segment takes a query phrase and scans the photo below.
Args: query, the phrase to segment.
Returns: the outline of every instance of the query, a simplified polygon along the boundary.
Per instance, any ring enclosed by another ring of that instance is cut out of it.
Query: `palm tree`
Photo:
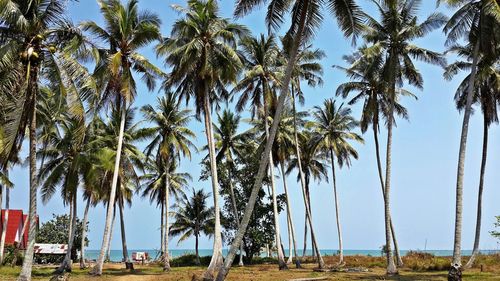
[[[315,106],[314,118],[316,122],[314,122],[316,138],[320,146],[330,157],[330,162],[332,171],[332,175],[334,198],[336,213],[336,219],[339,243],[339,266],[344,263],[341,225],[340,221],[339,206],[337,191],[335,167],[335,158],[340,168],[345,165],[349,167],[351,163],[351,157],[357,159],[359,155],[353,146],[348,142],[352,141],[356,141],[360,143],[364,142],[362,137],[352,131],[360,125],[351,115],[351,109],[342,104],[337,107],[333,99],[328,99],[323,102],[323,107]]]
[[[164,225],[162,220],[162,224],[165,229],[161,228],[166,237],[162,237],[162,246],[164,266],[163,270],[170,270],[168,251],[168,216],[170,185],[170,167],[177,158],[180,162],[180,154],[191,159],[191,153],[190,149],[196,148],[190,139],[196,136],[187,126],[191,118],[190,114],[190,110],[180,108],[177,95],[168,92],[165,97],[158,99],[157,112],[151,105],[147,105],[142,108],[142,111],[147,120],[156,124],[152,129],[155,133],[152,137],[151,143],[146,146],[146,154],[148,158],[154,152],[156,153],[157,161],[165,165],[165,177],[169,180],[163,180],[165,190],[162,192],[164,201],[161,205],[165,213],[161,215],[165,220]]]
[[[247,144],[243,134],[237,134],[241,117],[226,109],[222,112],[222,116],[218,114],[218,121],[219,125],[215,124],[213,125],[215,130],[215,146],[218,152],[215,160],[219,162],[225,160],[227,164],[228,170],[229,192],[234,214],[237,221],[237,226],[239,226],[239,215],[236,201],[231,173],[235,169],[234,156],[243,157],[240,153],[243,146]],[[240,247],[240,252],[239,265],[243,267],[243,244]]]
[[[296,98],[302,106],[305,100],[301,85],[303,80],[311,87],[321,86],[323,83],[322,77],[323,69],[319,62],[326,57],[325,53],[319,49],[312,49],[312,45],[307,45],[297,51],[296,60],[292,73],[291,79],[290,94],[294,119],[294,137],[295,151],[298,161],[298,169],[302,191],[305,192],[305,180],[303,174],[300,153],[301,155],[298,134],[296,112]],[[308,205],[309,203],[305,203],[306,208],[305,217],[306,221],[304,231],[305,234],[303,255],[306,255],[307,241],[307,225],[310,224],[311,238],[314,236],[314,230]],[[283,47],[281,54],[284,65],[290,58],[291,47],[290,40],[283,39],[282,42]],[[314,241],[312,247],[314,256],[315,253],[320,264],[322,259],[319,250],[319,246],[315,244],[315,239],[310,239]],[[303,198],[307,198],[306,197],[303,193]]]
[[[184,194],[179,202],[176,203],[174,207],[176,209],[172,214],[175,220],[169,231],[169,235],[174,236],[180,236],[178,243],[179,243],[195,235],[195,250],[197,262],[200,265],[199,254],[199,238],[201,234],[209,236],[214,235],[214,219],[215,221],[214,207],[207,207],[207,200],[210,196],[210,194],[206,193],[202,190],[195,191],[193,188],[191,198]]]
[[[496,60],[492,60],[487,57],[482,57],[477,64],[477,69],[474,89],[473,104],[478,104],[483,114],[483,143],[479,185],[478,190],[478,201],[475,237],[472,254],[465,267],[471,268],[479,251],[479,245],[481,229],[482,207],[482,197],[484,186],[484,177],[486,168],[489,130],[490,125],[494,123],[498,123],[498,111],[497,106],[500,96],[499,92],[496,90],[500,84],[499,77],[499,68]],[[472,66],[472,46],[455,46],[448,50],[466,59],[465,61],[458,61],[446,67],[445,78],[450,79],[460,71],[468,71]],[[466,103],[468,84],[471,82],[469,74],[464,79],[457,89],[455,96],[457,107],[460,111],[464,109]]]
[[[237,103],[237,110],[241,111],[250,98],[252,101],[252,119],[258,112],[260,118],[265,121],[264,125],[266,140],[269,134],[269,127],[268,123],[269,111],[269,101],[271,97],[271,92],[273,87],[279,85],[279,79],[280,73],[277,67],[279,51],[275,42],[274,36],[269,36],[267,39],[262,33],[260,38],[247,38],[241,41],[242,53],[248,69],[245,73],[242,79],[232,92],[242,91],[242,94]],[[274,179],[274,166],[269,164],[269,171],[271,183],[271,194],[273,202],[273,207],[275,227],[275,242],[277,246],[279,270],[288,269],[284,258],[284,254],[281,247],[279,219],[276,197],[276,189]],[[274,163],[272,153],[269,155],[270,163]]]
[[[157,48],[158,54],[166,57],[165,62],[172,66],[172,71],[165,82],[165,88],[175,87],[180,99],[188,101],[193,96],[198,117],[202,112],[204,117],[205,132],[209,149],[211,178],[214,201],[215,223],[213,255],[211,261],[204,275],[207,279],[212,279],[215,271],[222,263],[222,239],[221,234],[218,181],[216,158],[211,115],[212,105],[218,101],[222,95],[228,95],[224,85],[235,82],[242,63],[235,50],[236,46],[236,40],[247,33],[247,29],[226,19],[219,17],[219,9],[216,1],[190,0],[187,8],[178,8],[185,16],[175,22],[171,32],[171,37],[163,41]]]
[[[70,42],[74,43],[80,37],[77,31],[64,16],[66,0],[45,0],[33,1],[11,0],[0,0],[0,19],[2,26],[0,33],[0,46],[2,53],[0,60],[0,80],[3,84],[0,88],[0,94],[2,101],[7,101],[2,104],[5,115],[2,126],[2,148],[0,148],[0,168],[4,169],[11,156],[18,153],[27,131],[29,136],[29,179],[30,184],[29,201],[29,220],[28,243],[22,269],[18,280],[30,280],[36,231],[37,188],[36,163],[36,130],[37,126],[36,117],[37,97],[39,93],[39,83],[44,81],[44,77],[50,77],[51,82],[67,89],[66,94],[69,105],[68,110],[76,115],[82,116],[82,107],[76,88],[90,81],[88,76],[84,69],[68,54],[75,49],[68,46]]]
[[[336,95],[346,98],[352,93],[355,95],[349,100],[348,104],[352,105],[358,102],[363,102],[363,107],[360,122],[360,127],[363,134],[371,127],[374,139],[377,165],[378,174],[383,197],[385,201],[385,195],[384,178],[382,170],[379,143],[380,122],[381,118],[388,120],[388,110],[390,103],[387,94],[387,84],[382,80],[383,62],[382,57],[376,57],[370,58],[362,57],[364,46],[357,52],[352,55],[344,56],[344,60],[351,66],[347,68],[339,66],[334,66],[351,78],[351,81],[342,84],[337,88]],[[408,119],[409,117],[407,109],[399,103],[399,99],[404,96],[409,96],[418,99],[414,94],[404,89],[400,89],[397,94],[394,104],[394,112],[401,118]],[[401,257],[392,219],[390,217],[390,227],[398,266],[403,266],[403,261]]]
[[[10,189],[13,188],[13,183],[9,179],[8,169],[7,167],[2,171],[0,173],[0,211],[2,209],[3,194],[5,190],[5,215],[3,216],[2,231],[0,234],[0,265],[3,265],[6,236],[7,225],[9,217],[10,199]],[[1,216],[1,211],[0,214]]]
[[[466,147],[469,123],[474,95],[474,89],[478,68],[478,64],[482,56],[498,57],[497,48],[500,39],[500,35],[497,31],[499,27],[499,23],[500,11],[498,2],[491,0],[477,0],[465,1],[445,0],[444,2],[454,8],[458,8],[444,27],[444,31],[447,35],[446,45],[450,46],[462,39],[472,46],[472,64],[470,70],[466,101],[464,109],[464,116],[461,133],[457,171],[456,198],[455,223],[454,244],[452,266],[449,272],[449,280],[460,280],[459,274],[456,273],[461,271],[461,247],[463,196],[463,183]]]
[[[432,13],[424,22],[418,23],[417,14],[421,0],[409,1],[387,0],[380,3],[374,1],[380,15],[380,22],[367,15],[367,26],[364,37],[367,42],[372,44],[364,50],[364,55],[369,58],[381,56],[386,57],[383,68],[383,78],[387,85],[389,100],[388,118],[387,125],[388,129],[386,157],[385,196],[384,204],[387,256],[387,274],[397,274],[397,269],[394,261],[391,243],[392,239],[390,228],[390,203],[392,142],[394,111],[394,105],[396,97],[396,87],[405,80],[410,84],[419,88],[423,88],[423,79],[413,63],[412,58],[444,67],[446,62],[441,54],[416,46],[412,41],[425,36],[445,23],[446,17],[440,13]]]
[[[124,5],[118,0],[99,0],[100,11],[104,17],[105,27],[101,27],[97,23],[90,21],[81,23],[82,29],[99,38],[107,47],[99,50],[99,56],[94,73],[101,88],[101,99],[102,103],[110,101],[114,104],[115,108],[121,112],[121,118],[113,177],[110,190],[109,202],[115,202],[116,193],[122,148],[126,115],[126,110],[133,100],[137,92],[134,74],[140,74],[148,89],[151,90],[155,88],[155,79],[162,75],[162,71],[149,62],[146,58],[139,53],[140,49],[161,38],[160,29],[160,21],[158,16],[148,11],[138,11],[138,0],[130,0]],[[104,259],[109,246],[109,240],[113,214],[113,208],[108,208],[101,250],[96,264],[91,273],[101,276]]]
[[[327,5],[330,12],[336,18],[341,29],[347,37],[358,34],[362,28],[361,19],[364,15],[356,4],[354,0],[332,0],[327,3],[310,0],[297,0],[287,2],[281,1],[277,2],[272,0],[269,5],[266,20],[269,29],[273,28],[278,29],[283,22],[288,11],[292,11],[291,20],[291,25],[287,33],[287,37],[291,39],[290,58],[287,63],[284,73],[283,81],[280,86],[280,94],[276,111],[260,164],[255,183],[253,188],[239,229],[232,244],[224,266],[217,276],[217,281],[223,281],[228,272],[237,250],[245,232],[257,199],[258,192],[261,187],[264,176],[265,170],[269,161],[269,152],[271,151],[286,98],[288,94],[289,86],[298,50],[301,45],[312,37],[315,30],[322,21],[322,17],[323,6]],[[235,14],[238,17],[244,16],[263,3],[265,1],[245,0],[239,0],[236,5]],[[322,259],[320,259],[320,267],[323,267]]]
[[[76,230],[77,208],[77,197],[80,180],[83,167],[87,165],[88,158],[84,151],[85,125],[83,119],[77,119],[66,116],[62,121],[54,125],[59,127],[60,134],[52,134],[48,142],[50,144],[40,151],[39,156],[46,160],[45,164],[40,167],[39,176],[38,180],[41,184],[42,202],[46,203],[51,199],[59,185],[61,186],[61,194],[63,202],[69,205],[70,212],[69,213],[70,223],[68,231],[68,250],[60,266],[56,271],[57,275],[66,271],[71,272],[71,251],[74,241]]]

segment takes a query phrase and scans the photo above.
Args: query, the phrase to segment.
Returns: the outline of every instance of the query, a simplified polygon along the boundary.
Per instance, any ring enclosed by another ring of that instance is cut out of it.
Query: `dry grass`
[[[347,267],[363,267],[368,268],[369,272],[354,273],[334,272],[314,272],[314,263],[305,263],[303,269],[292,268],[287,271],[279,271],[276,265],[272,264],[257,265],[242,267],[236,267],[231,270],[227,280],[236,281],[272,281],[304,278],[325,277],[329,280],[391,280],[414,281],[420,280],[443,281],[447,280],[447,272],[445,268],[449,263],[450,258],[413,255],[404,258],[405,265],[398,276],[390,277],[385,276],[384,265],[384,259],[379,257],[354,256],[346,257]],[[136,266],[136,270],[132,272],[125,270],[123,264],[106,264],[103,276],[99,277],[88,276],[88,270],[75,270],[71,275],[70,281],[95,281],[100,280],[121,281],[192,280],[193,276],[198,276],[203,273],[204,267],[178,267],[169,272],[163,273],[160,267],[154,265]],[[476,267],[464,273],[464,280],[471,280],[500,281],[500,255],[480,256]],[[49,280],[54,267],[34,267],[33,274],[33,280]],[[2,267],[0,271],[0,280],[5,281],[15,280],[19,272],[19,268]],[[332,265],[336,263],[336,257],[325,257],[325,263]],[[482,263],[484,272],[479,271]]]

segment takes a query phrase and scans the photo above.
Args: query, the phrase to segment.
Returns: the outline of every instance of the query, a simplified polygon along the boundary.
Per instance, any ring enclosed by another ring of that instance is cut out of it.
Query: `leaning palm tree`
[[[269,160],[269,156],[276,134],[281,115],[288,92],[294,65],[299,47],[312,38],[314,32],[318,27],[321,22],[323,17],[322,13],[324,6],[327,6],[332,15],[337,19],[340,27],[346,36],[352,36],[358,34],[362,28],[361,22],[363,15],[362,11],[356,4],[354,0],[332,0],[327,3],[311,0],[295,0],[297,1],[280,2],[272,1],[268,7],[268,12],[266,17],[266,21],[269,28],[279,29],[285,18],[288,11],[292,11],[290,21],[291,25],[287,33],[287,37],[291,39],[290,59],[288,60],[280,88],[280,94],[277,105],[277,108],[265,147],[263,152],[254,186],[251,193],[240,227],[236,234],[225,262],[224,266],[217,276],[217,281],[222,281],[228,273],[247,227],[262,183]],[[239,0],[236,5],[235,15],[239,17],[244,16],[263,3],[265,1],[259,0]],[[319,260],[320,268],[324,266],[321,257]]]
[[[243,134],[238,134],[238,129],[241,117],[226,109],[222,112],[222,116],[218,114],[218,124],[214,124],[215,142],[215,146],[217,150],[216,160],[220,163],[224,159],[226,163],[228,172],[229,189],[229,193],[234,214],[237,221],[237,226],[239,226],[239,213],[236,202],[234,191],[233,181],[231,173],[235,168],[235,157],[244,157],[240,152],[247,141]],[[240,247],[240,252],[239,265],[243,267],[243,244]]]
[[[413,59],[444,66],[446,62],[441,54],[419,47],[412,42],[416,39],[422,38],[430,32],[438,28],[445,23],[446,17],[440,13],[433,13],[419,24],[417,14],[421,0],[409,1],[387,0],[380,2],[374,2],[380,15],[380,21],[367,15],[367,25],[364,38],[371,45],[364,49],[363,55],[369,58],[382,56],[386,58],[384,62],[382,76],[387,85],[389,100],[387,127],[388,128],[386,158],[385,195],[384,203],[387,265],[387,274],[397,274],[397,269],[393,258],[392,245],[392,235],[390,229],[390,204],[392,139],[394,119],[394,105],[396,98],[396,87],[405,81],[418,88],[423,88],[423,79],[413,63]]]
[[[481,109],[483,116],[483,147],[478,190],[478,199],[475,238],[471,256],[465,267],[470,268],[473,264],[479,252],[479,245],[481,229],[482,209],[482,197],[484,186],[484,177],[486,169],[489,131],[490,124],[498,123],[498,103],[500,98],[500,94],[498,90],[498,85],[500,85],[500,70],[497,60],[489,58],[485,56],[477,63],[477,67],[474,90],[473,104],[478,104]],[[458,61],[446,67],[445,78],[450,79],[460,71],[469,71],[472,66],[472,46],[454,46],[449,51],[463,57],[465,60]],[[457,107],[460,111],[464,109],[466,102],[468,85],[471,81],[468,74],[458,87],[455,96]]]
[[[180,108],[177,95],[172,93],[167,93],[165,97],[158,99],[157,111],[150,105],[143,106],[142,111],[147,120],[155,124],[151,129],[155,132],[150,143],[146,146],[146,155],[149,159],[152,153],[156,153],[157,161],[165,165],[164,171],[167,180],[163,181],[165,190],[162,192],[164,201],[161,205],[164,211],[161,216],[166,220],[164,221],[162,231],[166,237],[162,237],[163,265],[163,270],[170,270],[168,251],[168,215],[170,187],[170,177],[169,173],[171,170],[170,165],[174,164],[176,159],[180,160],[181,153],[185,157],[191,158],[191,149],[196,149],[191,140],[196,135],[187,126],[191,118],[190,110]]]
[[[178,243],[179,243],[195,235],[195,249],[196,261],[198,265],[200,264],[199,255],[199,238],[201,234],[209,236],[214,235],[214,208],[207,206],[207,200],[210,196],[210,193],[205,193],[202,189],[197,191],[193,189],[190,197],[184,194],[181,198],[181,200],[174,205],[175,212],[174,210],[171,214],[175,220],[169,231],[169,235],[174,236],[181,236]]]
[[[357,128],[359,124],[351,115],[351,109],[342,105],[336,106],[334,99],[328,99],[323,102],[323,107],[315,106],[314,119],[315,133],[315,137],[320,146],[330,157],[330,161],[332,172],[332,176],[334,199],[339,245],[339,265],[344,264],[343,255],[343,245],[339,209],[339,203],[337,190],[335,166],[335,159],[341,169],[345,165],[349,167],[351,163],[351,157],[357,159],[358,154],[354,147],[350,144],[350,141],[355,141],[360,143],[364,142],[362,137],[352,131]]]
[[[175,87],[180,99],[189,100],[194,97],[197,117],[202,113],[204,118],[205,132],[209,149],[211,180],[214,200],[215,218],[214,245],[211,262],[204,274],[205,278],[212,279],[215,271],[222,263],[222,244],[219,203],[219,193],[216,158],[211,111],[213,104],[218,102],[222,95],[227,95],[225,88],[227,84],[235,82],[242,63],[235,50],[236,46],[236,40],[247,33],[246,28],[219,16],[219,9],[216,1],[190,0],[187,8],[177,8],[184,16],[175,22],[171,32],[171,36],[163,41],[157,48],[158,55],[165,56],[166,63],[172,67],[172,71],[163,85],[167,88]]]
[[[90,21],[81,23],[82,29],[97,37],[107,47],[98,49],[99,55],[94,73],[100,87],[101,97],[101,104],[111,102],[118,111],[122,112],[115,163],[109,196],[110,202],[115,202],[116,193],[123,142],[126,113],[127,109],[133,101],[137,92],[134,74],[142,75],[141,79],[145,82],[149,90],[155,89],[155,79],[162,75],[162,71],[149,62],[146,58],[139,53],[140,49],[161,38],[159,25],[160,21],[156,15],[148,11],[138,11],[138,0],[130,0],[124,5],[118,0],[99,0],[100,11],[105,21],[105,27],[101,27],[97,23]],[[91,274],[101,275],[105,255],[109,247],[110,230],[113,216],[113,208],[108,208],[106,218],[101,250]]]
[[[2,145],[0,149],[0,169],[4,168],[12,155],[17,155],[27,132],[29,136],[29,181],[30,185],[29,200],[29,220],[28,243],[22,269],[18,280],[29,280],[31,276],[36,229],[37,192],[36,157],[37,138],[36,133],[37,126],[36,117],[37,98],[39,93],[39,85],[46,78],[50,77],[50,82],[66,89],[65,94],[68,98],[68,110],[76,116],[82,116],[83,108],[76,89],[90,80],[84,69],[69,54],[76,49],[70,47],[70,43],[74,43],[81,38],[80,34],[64,16],[66,0],[41,0],[35,1],[13,0],[0,0],[0,20],[2,27],[0,31],[0,47],[2,54],[0,61],[0,80],[3,84],[0,88],[0,93],[4,115],[2,126]]]
[[[437,2],[444,2],[457,10],[444,27],[444,31],[447,35],[446,45],[450,46],[463,39],[472,46],[472,63],[470,70],[466,101],[463,111],[464,115],[461,134],[457,170],[456,199],[455,221],[454,246],[452,264],[449,273],[449,280],[460,280],[461,262],[462,211],[463,207],[463,185],[464,171],[469,122],[472,109],[473,100],[479,61],[483,56],[494,57],[498,57],[498,51],[496,47],[500,41],[500,35],[498,31],[500,27],[500,4],[494,0],[472,0],[468,1],[446,0]]]
[[[347,103],[351,105],[361,102],[363,105],[360,121],[361,132],[364,133],[371,127],[374,139],[378,174],[383,197],[385,199],[385,194],[383,170],[381,161],[379,141],[380,125],[380,120],[383,119],[387,120],[389,104],[390,104],[387,94],[387,83],[384,82],[381,74],[383,70],[383,61],[382,57],[374,57],[372,58],[360,57],[365,46],[352,55],[347,55],[342,58],[351,66],[347,67],[336,66],[336,68],[345,73],[352,81],[343,83],[337,88],[336,95],[346,98],[353,93],[353,97]],[[399,103],[400,98],[407,96],[417,98],[414,94],[404,89],[400,89],[394,103],[394,110],[396,115],[401,118],[407,120],[409,117],[407,109]],[[398,266],[403,266],[403,261],[401,257],[392,219],[390,217],[390,224],[393,243]]]
[[[246,38],[241,42],[243,58],[247,62],[246,65],[247,70],[242,79],[236,86],[232,92],[243,91],[239,99],[237,105],[237,110],[241,111],[250,98],[252,102],[252,119],[257,112],[259,119],[264,120],[264,129],[266,140],[269,134],[269,125],[268,121],[269,113],[269,103],[273,88],[279,85],[279,81],[281,74],[278,65],[278,58],[279,51],[273,35],[266,38],[262,33],[260,38]],[[269,164],[269,174],[271,182],[271,193],[273,204],[273,208],[275,227],[275,242],[277,246],[278,260],[279,269],[287,269],[283,251],[281,247],[279,219],[276,196],[276,190],[274,178],[274,166]],[[274,163],[272,153],[269,154],[270,163]]]

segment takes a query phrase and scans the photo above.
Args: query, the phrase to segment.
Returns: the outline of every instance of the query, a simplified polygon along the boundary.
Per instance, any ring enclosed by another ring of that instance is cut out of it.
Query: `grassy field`
[[[405,258],[406,266],[401,270],[398,276],[386,277],[383,265],[383,258],[361,257],[347,257],[347,267],[356,267],[361,266],[368,269],[368,272],[353,273],[337,272],[314,272],[315,265],[310,263],[304,265],[303,269],[292,268],[287,271],[279,271],[275,264],[266,264],[241,267],[234,267],[226,280],[239,281],[266,281],[289,280],[304,278],[324,277],[328,280],[403,280],[407,281],[426,280],[432,281],[447,280],[447,270],[438,268],[444,261],[449,263],[449,259],[432,257],[410,258]],[[88,270],[74,270],[71,274],[70,280],[83,281],[99,280],[120,281],[130,281],[143,280],[147,281],[164,280],[192,280],[194,276],[202,274],[205,267],[177,267],[168,272],[163,272],[158,265],[135,265],[136,269],[132,272],[125,270],[123,264],[106,264],[103,276],[99,277],[88,276]],[[500,256],[488,256],[480,258],[478,266],[464,273],[464,280],[495,280],[500,281]],[[33,274],[33,280],[49,280],[55,267],[34,267]],[[0,280],[5,281],[15,280],[19,272],[19,268],[3,267],[0,271]],[[334,257],[326,257],[327,264],[334,264]],[[481,263],[483,267],[483,272],[479,271]],[[420,265],[421,269],[415,267]]]

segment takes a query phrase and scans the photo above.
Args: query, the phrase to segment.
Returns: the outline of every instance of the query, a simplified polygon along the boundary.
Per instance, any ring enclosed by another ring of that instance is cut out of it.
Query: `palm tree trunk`
[[[122,237],[122,247],[123,261],[125,262],[129,262],[129,258],[127,245],[126,238],[125,226],[124,219],[124,203],[122,198],[119,198],[118,201],[120,217],[121,239]]]
[[[217,281],[223,281],[227,275],[234,259],[234,258],[248,226],[257,198],[259,190],[262,188],[262,182],[264,178],[269,160],[269,154],[271,151],[277,131],[286,98],[288,94],[288,90],[293,69],[296,59],[298,48],[301,43],[302,39],[309,2],[309,0],[306,0],[304,4],[304,8],[301,15],[296,35],[295,36],[291,50],[289,62],[288,60],[277,106],[276,111],[270,131],[269,137],[266,143],[261,159],[256,179],[254,184],[239,228],[232,243],[223,268],[222,267],[217,276]]]
[[[487,117],[485,113],[483,113],[483,139],[482,158],[480,172],[480,178],[478,190],[477,216],[476,221],[476,226],[474,244],[472,253],[465,267],[466,268],[470,268],[472,267],[477,256],[479,252],[479,246],[481,229],[482,213],[482,197],[484,185],[484,178],[486,166],[487,158],[488,140],[489,130],[488,125],[488,121]]]
[[[288,244],[288,257],[286,262],[287,264],[291,264],[293,261],[293,243],[290,225],[290,217],[287,210],[287,226]]]
[[[461,271],[461,247],[462,225],[463,195],[463,183],[465,159],[469,123],[476,78],[478,59],[479,61],[479,50],[480,44],[478,40],[475,44],[473,56],[473,62],[471,70],[470,79],[467,91],[467,96],[461,135],[457,172],[456,199],[455,222],[454,245],[452,265],[450,269],[448,279],[451,281],[457,281],[461,280],[461,274],[456,273]]]
[[[18,242],[14,250],[13,257],[11,264],[12,268],[13,267],[17,265],[17,261],[18,259],[21,246],[23,243],[24,239],[24,235],[28,227],[28,224],[29,220],[27,219],[25,219],[19,236],[21,238],[19,244]]]
[[[338,233],[339,247],[339,265],[341,265],[344,263],[343,252],[342,229],[341,228],[339,209],[339,203],[337,190],[336,181],[335,165],[334,156],[333,150],[330,148],[330,152],[332,173],[333,189],[335,206],[336,216],[336,221]]]
[[[380,153],[378,137],[377,126],[375,123],[373,126],[373,131],[375,143],[376,154],[378,173],[382,191],[384,202],[385,200],[385,190],[381,164]],[[392,219],[392,217],[390,217],[390,224],[391,232],[395,250],[394,251],[396,256],[397,264],[398,267],[402,267],[404,265],[400,252]]]
[[[271,193],[272,199],[274,220],[275,232],[275,245],[276,243],[279,270],[287,270],[288,268],[284,259],[284,254],[281,248],[280,230],[278,209],[277,205],[276,190],[274,175],[274,164],[272,152],[270,150],[269,155],[269,162],[268,166],[271,185]],[[267,140],[269,136],[268,115],[269,115],[268,110],[267,98],[266,93],[266,83],[263,83],[263,100],[264,114],[263,119],[264,123],[266,140]]]
[[[210,264],[204,274],[204,279],[213,280],[215,272],[218,268],[220,268],[223,262],[222,249],[222,244],[220,215],[219,198],[218,175],[217,170],[215,149],[212,125],[210,97],[208,91],[204,94],[204,113],[205,129],[209,150],[210,164],[212,185],[212,189],[214,200],[215,223],[214,230],[214,241],[213,252]]]
[[[84,213],[82,224],[81,248],[80,253],[80,269],[85,269],[87,266],[85,262],[85,246],[87,233],[87,229],[88,215],[90,207],[90,204],[92,200],[92,194],[87,200],[87,202]]]
[[[297,253],[297,245],[295,233],[295,228],[293,222],[293,218],[292,214],[290,198],[286,181],[286,176],[285,172],[284,163],[280,161],[280,167],[283,180],[283,184],[286,198],[286,205],[288,217],[289,233],[289,239],[292,243],[289,243],[290,259],[290,263],[292,260],[292,245],[293,247],[293,253],[295,257],[296,263],[296,268],[301,268],[301,263],[299,255]]]
[[[199,237],[197,233],[195,236],[195,248],[196,260],[196,264],[199,265],[201,264],[199,254]]]
[[[3,265],[4,256],[4,252],[6,236],[7,225],[9,217],[10,201],[10,188],[6,187],[5,188],[5,194],[6,192],[5,201],[5,214],[2,227],[2,231],[0,241],[0,266]],[[6,168],[5,170],[5,174],[9,173],[8,172]],[[1,208],[1,203],[0,205],[0,210]]]
[[[307,243],[308,225],[308,220],[309,222],[308,213],[306,209],[305,213],[304,230],[304,236],[303,247],[302,258],[305,258],[307,253],[306,254],[307,248]]]
[[[110,204],[114,204],[115,200],[118,180],[118,175],[119,171],[121,154],[122,154],[123,138],[125,126],[126,114],[127,107],[126,102],[123,106],[121,114],[120,129],[118,139],[118,144],[116,154],[114,170],[109,199]],[[96,264],[92,270],[91,274],[96,275],[102,275],[102,270],[106,252],[110,246],[109,243],[111,235],[111,226],[113,218],[113,208],[108,208],[107,212],[103,237],[101,250]]]
[[[231,174],[231,167],[228,168],[228,169],[230,193],[233,210],[238,228],[239,228],[240,223],[237,206],[235,197],[233,184]],[[239,266],[244,266],[243,259],[243,243],[241,243],[240,248]]]
[[[38,89],[37,83],[38,77],[38,70],[35,66],[30,76],[29,73],[30,67],[28,64],[28,79],[29,77],[28,93],[32,100],[31,103],[31,116],[29,126],[29,167],[30,172],[29,179],[30,186],[29,199],[29,212],[28,217],[29,221],[28,240],[27,247],[25,251],[22,268],[19,276],[17,280],[20,281],[27,281],[31,280],[31,276],[33,261],[34,247],[37,231],[38,220],[37,217],[37,178],[36,155],[37,138],[36,133],[36,109]]]
[[[105,259],[106,261],[110,261],[111,259],[110,255],[111,253],[111,244],[113,236],[115,226],[116,216],[116,206],[114,203],[112,207],[113,211],[113,216],[111,226],[110,234],[108,242],[108,246],[109,245],[106,253],[106,257]]]
[[[160,252],[161,250],[160,260],[163,261],[165,253],[164,238],[165,240],[164,231],[164,201],[163,199],[160,205],[161,205],[161,217],[160,215],[161,220],[161,224],[160,228],[161,236],[160,241],[161,239],[161,243]]]
[[[72,267],[72,262],[71,255],[73,247],[76,230],[77,214],[77,195],[76,190],[71,198],[70,205],[70,224],[69,228],[68,247],[67,252],[62,263],[55,273],[60,275],[66,271],[71,273]]]
[[[165,201],[164,203],[165,207],[165,213],[164,215],[165,219],[165,223],[164,240],[163,242],[165,250],[164,255],[163,266],[163,270],[166,271],[170,271],[170,262],[168,249],[169,231],[169,202],[170,180],[169,173],[170,169],[169,164],[169,160],[167,160],[165,170],[166,168],[165,190],[165,197],[164,195]]]

